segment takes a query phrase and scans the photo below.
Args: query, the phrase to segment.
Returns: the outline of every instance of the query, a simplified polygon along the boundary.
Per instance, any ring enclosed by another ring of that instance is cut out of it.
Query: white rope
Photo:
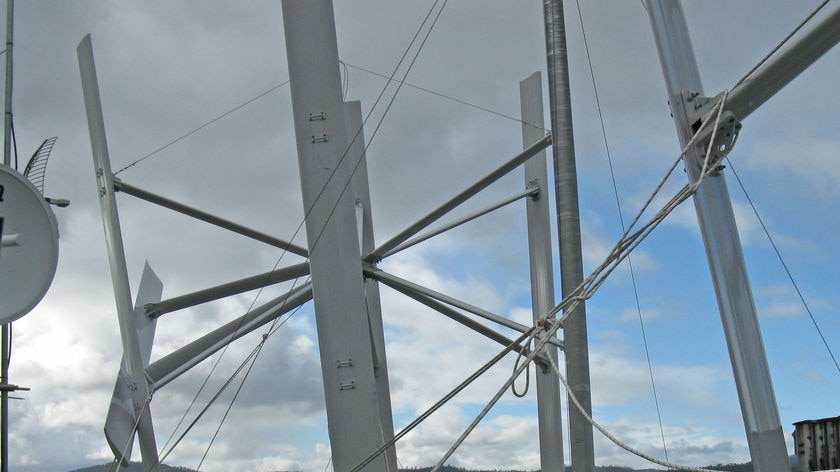
[[[529,390],[530,382],[530,369],[525,369],[525,377],[526,377],[524,390],[520,392],[517,390],[514,382],[511,386],[511,393],[518,398],[522,398],[526,396]],[[523,357],[523,355],[527,349],[527,344],[523,344],[523,345],[518,354],[513,368],[514,372],[519,366],[520,361]]]
[[[517,339],[507,346],[495,356],[449,392],[431,407],[404,428],[392,438],[373,452],[363,461],[353,468],[350,472],[358,472],[393,445],[412,430],[478,378],[509,353],[526,338],[530,339],[537,330],[532,328]]]
[[[597,289],[628,255],[679,205],[694,194],[707,176],[717,171],[711,160],[713,144],[728,92],[724,92],[715,107],[716,113],[708,115],[703,121],[699,130],[685,146],[679,157],[656,187],[623,235],[602,263],[575,289],[559,304],[542,317],[543,323],[551,319],[562,310],[565,314],[557,322],[561,324],[565,321],[571,312],[569,306],[573,300],[584,300],[590,298]],[[709,125],[714,117],[713,130],[703,163],[701,172],[696,181],[685,185],[658,211],[650,221],[631,234],[631,231],[641,218],[687,151],[694,145],[701,131]]]
[[[452,445],[430,472],[439,472],[440,469],[449,458],[454,453],[489,412],[507,390],[511,387],[518,376],[528,367],[530,363],[542,350],[557,330],[556,328],[552,328],[553,332],[546,334],[529,354],[524,357],[525,361],[513,371],[501,388],[499,388],[493,397]],[[538,330],[532,328],[528,335],[528,345],[532,340],[537,339]]]
[[[538,341],[531,352],[524,356],[524,362],[516,368],[495,394],[433,468],[431,472],[437,472],[477,426],[521,373],[543,349],[548,342],[557,332],[578,304],[592,297],[605,280],[620,264],[676,207],[695,193],[705,178],[718,170],[711,161],[712,147],[728,93],[724,92],[715,107],[716,113],[710,113],[703,121],[698,131],[685,146],[677,159],[646,202],[624,234],[601,265],[585,280],[556,306],[537,321],[529,336],[528,345],[533,341]],[[634,233],[630,234],[630,230],[641,218],[674,170],[691,147],[695,145],[698,136],[712,121],[714,115],[713,130],[699,176],[696,181],[685,185],[661,208],[651,220]],[[632,448],[621,442],[596,423],[585,411],[583,416],[615,443],[632,453],[658,464],[694,472],[707,470],[672,464],[654,458]],[[556,366],[552,360],[552,364],[569,392],[570,397],[578,408],[583,410]],[[537,328],[545,329],[541,337],[537,337]],[[560,310],[565,314],[559,319],[553,319]]]
[[[718,472],[707,469],[682,465],[658,459],[632,447],[617,438],[611,434],[587,413],[576,397],[567,381],[561,373],[555,361],[549,356],[550,363],[553,369],[566,389],[569,399],[592,426],[599,430],[602,434],[615,444],[629,452],[656,464],[664,466],[673,469],[682,470],[692,472]]]

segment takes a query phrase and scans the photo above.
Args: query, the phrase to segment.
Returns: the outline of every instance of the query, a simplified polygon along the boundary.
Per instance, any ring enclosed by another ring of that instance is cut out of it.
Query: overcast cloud
[[[44,137],[59,136],[47,174],[45,195],[71,199],[71,207],[55,210],[61,232],[59,268],[50,291],[35,311],[15,323],[10,382],[32,388],[11,404],[10,470],[61,472],[112,460],[102,430],[121,355],[75,49],[85,33],[92,36],[113,170],[150,156],[119,174],[123,181],[305,246],[289,91],[286,85],[157,153],[160,147],[288,79],[280,1],[31,1],[16,3],[14,117],[21,169]],[[662,459],[665,455],[650,383],[655,377],[669,459],[692,465],[746,461],[748,453],[726,348],[692,203],[687,201],[639,249],[632,259],[652,367],[648,368],[629,268],[623,265],[588,304],[594,416],[623,441]],[[519,116],[518,81],[545,66],[541,2],[461,0],[448,4],[407,80],[412,84],[495,111],[496,115],[411,87],[403,87],[367,151],[377,241],[381,243],[521,150],[520,123],[500,115]],[[840,351],[837,284],[838,184],[840,177],[840,97],[836,92],[840,51],[832,51],[747,120],[731,160],[834,352]],[[202,470],[323,471],[330,463],[313,308],[308,303],[268,340],[203,463]],[[622,210],[628,222],[679,152],[646,13],[640,1],[604,1],[581,4]],[[840,376],[731,171],[727,176],[745,249],[786,436],[795,421],[836,416]],[[526,324],[531,315],[523,207],[518,203],[383,262],[383,269]],[[164,283],[164,298],[271,270],[281,252],[120,194],[118,201],[133,291],[147,259]],[[385,287],[381,288],[396,428],[400,429],[497,352],[498,346]],[[727,2],[687,1],[685,7],[708,96],[732,85],[820,2]],[[566,2],[586,270],[598,265],[621,231],[575,2]],[[366,114],[386,81],[362,69],[389,75],[433,2],[336,1],[339,54],[347,66],[347,99],[360,100]],[[532,391],[522,400],[508,394],[451,461],[452,465],[498,469],[539,467],[535,399]],[[514,359],[510,357],[397,445],[401,467],[434,464],[511,372]],[[151,406],[160,450],[166,444],[211,369],[219,364],[184,421],[188,423],[262,338],[259,330],[156,392]],[[289,284],[164,316],[158,321],[154,359],[287,290]],[[197,467],[231,401],[231,388],[168,457],[168,464]],[[461,215],[523,190],[521,171],[508,176],[455,213]],[[617,448],[596,432],[596,463],[641,466],[646,463]],[[685,182],[681,169],[667,187],[671,192]],[[364,131],[370,141],[381,106]],[[285,253],[280,265],[302,262],[300,257]]]

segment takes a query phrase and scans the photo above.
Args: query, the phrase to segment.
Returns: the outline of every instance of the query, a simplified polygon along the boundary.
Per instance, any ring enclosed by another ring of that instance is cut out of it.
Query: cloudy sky
[[[10,382],[32,388],[11,402],[11,470],[61,472],[111,460],[102,429],[121,354],[76,56],[76,45],[87,32],[92,35],[113,169],[118,170],[289,79],[279,1],[35,1],[16,4],[14,118],[21,167],[44,138],[57,135],[44,193],[73,201],[69,208],[56,210],[61,235],[58,271],[49,293],[35,310],[15,324]],[[796,421],[836,416],[840,374],[731,170],[735,168],[833,352],[840,352],[836,210],[840,192],[840,98],[836,92],[840,53],[834,50],[746,120],[727,172],[786,436]],[[624,265],[588,304],[594,416],[623,441],[664,459],[665,455],[640,326],[643,319],[669,459],[693,465],[746,461],[748,454],[729,361],[699,232],[690,202],[680,207],[632,256],[639,310],[628,268]],[[521,147],[517,82],[545,65],[541,2],[450,1],[407,78],[412,84],[493,111],[489,112],[411,87],[403,87],[369,147],[368,158],[377,241],[385,240],[514,155]],[[304,246],[302,211],[288,86],[282,86],[119,174],[124,181]],[[269,339],[220,430],[232,393],[227,391],[168,457],[168,464],[197,467],[206,453],[201,470],[324,471],[330,464],[312,304],[306,305]],[[581,5],[624,221],[635,213],[679,151],[649,24],[641,1],[601,1]],[[384,261],[382,268],[524,323],[530,318],[524,207],[519,203]],[[269,270],[282,258],[279,251],[120,194],[118,200],[133,291],[147,259],[163,281],[165,298]],[[396,428],[401,428],[495,353],[497,346],[384,287],[382,291]],[[730,87],[820,2],[818,1],[687,2],[686,12],[708,96]],[[622,232],[575,2],[566,2],[585,262],[587,270],[597,265]],[[336,2],[339,55],[346,65],[346,99],[360,100],[366,114],[386,82],[365,70],[389,75],[433,2]],[[450,461],[454,466],[496,468],[539,468],[534,392],[521,400],[510,394]],[[512,370],[510,358],[397,445],[401,466],[434,464]],[[257,344],[261,330],[157,392],[151,407],[161,450],[171,436],[217,359],[218,366],[185,419],[188,423]],[[152,358],[159,357],[281,292],[278,286],[161,317]],[[519,171],[476,197],[458,216],[523,190]],[[596,433],[596,464],[645,465]],[[672,192],[685,182],[680,170],[665,189]],[[287,253],[280,265],[302,261]],[[377,106],[371,124],[383,114]]]

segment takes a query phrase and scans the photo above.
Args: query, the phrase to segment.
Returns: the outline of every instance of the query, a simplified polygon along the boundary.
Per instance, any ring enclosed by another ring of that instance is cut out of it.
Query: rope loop
[[[515,381],[511,383],[511,393],[518,398],[522,398],[528,394],[530,383],[530,366],[526,366],[524,370],[525,374],[525,386],[523,392],[518,392]],[[514,380],[520,376],[522,372],[517,373],[521,359],[527,355],[528,348],[528,344],[523,344],[517,355],[513,369],[513,374]],[[531,363],[527,359],[525,363]]]

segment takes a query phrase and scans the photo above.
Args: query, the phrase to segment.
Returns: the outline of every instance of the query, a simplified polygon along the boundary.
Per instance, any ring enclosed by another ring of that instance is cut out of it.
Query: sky
[[[32,1],[16,3],[14,51],[14,123],[21,168],[45,137],[59,136],[47,172],[45,195],[72,200],[69,208],[55,210],[61,236],[58,268],[50,291],[33,311],[15,323],[9,382],[32,388],[10,403],[10,470],[62,472],[112,460],[102,430],[122,351],[99,210],[75,48],[86,33],[92,37],[113,170],[150,156],[119,174],[125,182],[304,246],[302,205],[287,84],[161,150],[155,151],[288,79],[280,1]],[[840,352],[838,219],[832,217],[840,197],[840,97],[836,92],[840,50],[828,54],[747,119],[725,171],[743,245],[789,452],[794,421],[837,416],[840,375],[811,317],[834,353]],[[625,263],[587,304],[594,418],[620,439],[655,456],[694,466],[747,461],[748,452],[729,359],[695,214],[690,201],[679,207],[631,257],[633,272]],[[517,82],[546,66],[541,3],[461,0],[448,3],[406,80],[417,87],[403,87],[374,135],[383,107],[377,105],[365,130],[376,239],[383,242],[516,154],[521,148]],[[565,2],[568,35],[585,272],[598,265],[622,232],[616,201],[629,222],[680,152],[648,20],[641,1]],[[227,390],[169,455],[166,463],[205,470],[328,471],[330,463],[313,306],[308,303],[269,338],[223,423],[233,392]],[[523,323],[531,319],[524,206],[519,202],[381,262],[385,270]],[[164,299],[303,260],[125,195],[117,195],[132,291],[136,291],[145,260],[163,280]],[[395,425],[399,430],[496,353],[498,346],[385,287],[381,288]],[[820,2],[724,1],[685,2],[685,10],[707,96],[731,87]],[[367,114],[386,81],[364,70],[391,73],[433,2],[335,2],[337,34],[348,100],[360,100]],[[534,388],[521,400],[509,392],[449,463],[470,468],[539,469]],[[151,407],[160,450],[190,421],[261,339],[260,329],[156,392]],[[401,467],[433,465],[509,375],[515,362],[512,355],[396,445]],[[281,292],[283,285],[160,317],[153,352],[154,360]],[[505,178],[454,213],[450,220],[524,190],[521,170]],[[594,432],[596,464],[648,465]],[[586,32],[610,156],[608,160],[583,40],[580,12]],[[666,198],[685,182],[681,167],[664,188]],[[785,264],[780,260],[749,203],[753,203]],[[187,410],[215,362],[219,362],[193,406]],[[811,311],[810,317],[787,273],[786,266]]]

